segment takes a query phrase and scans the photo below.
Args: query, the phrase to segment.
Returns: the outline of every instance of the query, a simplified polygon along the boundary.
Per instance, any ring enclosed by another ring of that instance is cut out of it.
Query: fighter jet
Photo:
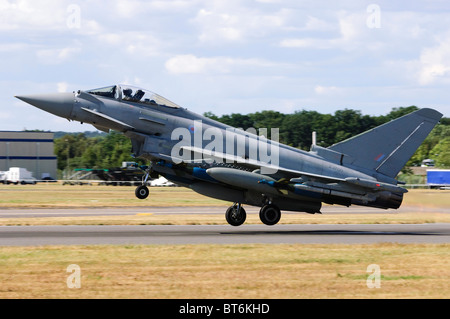
[[[326,148],[313,144],[309,152],[297,149],[277,142],[275,130],[270,140],[258,132],[231,127],[190,111],[153,92],[128,85],[114,85],[106,87],[70,93],[62,93],[16,96],[17,98],[45,111],[69,120],[92,124],[95,128],[107,132],[114,129],[131,139],[133,156],[147,160],[150,165],[143,167],[146,173],[141,185],[134,192],[139,199],[146,199],[150,190],[145,186],[148,178],[160,175],[179,185],[187,187],[201,194],[234,203],[225,211],[225,218],[230,225],[241,226],[247,218],[243,204],[260,207],[260,220],[267,225],[274,225],[279,222],[282,210],[304,212],[313,214],[320,213],[322,203],[350,206],[359,205],[387,209],[398,209],[407,190],[399,185],[396,176],[443,115],[433,109],[423,108],[409,114]]]

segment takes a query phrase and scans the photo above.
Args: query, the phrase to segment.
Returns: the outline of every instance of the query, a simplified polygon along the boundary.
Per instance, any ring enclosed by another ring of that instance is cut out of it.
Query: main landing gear
[[[227,221],[230,225],[235,226],[239,226],[243,224],[245,222],[246,218],[246,212],[240,203],[235,203],[227,209],[225,215]]]
[[[260,210],[260,220],[265,224],[270,226],[278,223],[281,217],[281,212],[279,208],[276,205],[272,204],[265,204]]]
[[[265,224],[270,226],[278,223],[281,217],[281,212],[279,208],[275,205],[270,203],[263,206],[260,210],[259,216],[261,221]],[[233,226],[240,226],[245,222],[246,218],[246,212],[240,203],[235,203],[228,208],[225,214],[226,219],[229,224]]]

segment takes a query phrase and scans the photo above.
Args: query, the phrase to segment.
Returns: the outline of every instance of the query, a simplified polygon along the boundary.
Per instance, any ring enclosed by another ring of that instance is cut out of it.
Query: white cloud
[[[308,31],[333,31],[335,30],[335,26],[331,23],[325,20],[312,16],[308,16],[305,25],[301,30]]]
[[[199,57],[190,54],[188,55],[178,55],[167,60],[165,64],[166,70],[173,74],[221,74],[242,71],[242,68],[258,69],[260,73],[261,68],[271,68],[290,67],[284,63],[275,63],[261,59],[252,58],[250,59],[235,58],[229,57]]]
[[[0,52],[11,52],[9,53],[15,52],[19,52],[25,50],[29,47],[29,45],[25,43],[6,43],[4,44],[0,44]]]
[[[406,11],[389,11],[381,4],[381,22],[379,28],[372,28],[368,25],[367,20],[370,14],[365,11],[363,6],[358,10],[338,10],[333,13],[326,11],[319,17],[309,15],[304,23],[304,26],[298,29],[301,36],[284,37],[280,39],[279,46],[287,48],[306,48],[327,50],[332,49],[347,51],[369,52],[385,50],[387,54],[419,52],[417,47],[429,41],[436,35],[448,29],[448,25],[444,23],[450,16],[445,13],[425,13]]]
[[[288,38],[282,39],[279,43],[280,47],[293,48],[333,49],[351,50],[356,48],[360,48],[361,41],[365,41],[365,37],[363,35],[367,30],[364,12],[356,13],[349,13],[345,11],[340,11],[336,13],[333,22],[326,22],[316,18],[309,16],[305,26],[302,30],[309,31],[327,31],[326,36],[316,37]],[[336,30],[338,30],[338,34],[336,35]]]
[[[50,49],[42,49],[37,51],[36,54],[40,62],[44,64],[59,64],[68,60],[72,58],[80,52],[81,52],[81,47],[64,47],[66,48]]]
[[[107,43],[107,44],[116,46],[118,45],[122,45],[125,39],[123,34],[115,33],[105,33],[101,35],[99,35],[98,39],[103,42]]]
[[[339,18],[338,23],[342,41],[351,41],[358,38],[367,28],[366,19],[366,15],[362,13],[356,13],[348,14],[345,12],[339,14]]]
[[[235,62],[233,59],[224,57],[210,58],[200,58],[193,55],[179,55],[169,59],[165,64],[166,69],[173,74],[194,74],[217,73],[226,73],[230,72],[230,68]]]
[[[67,17],[67,13],[66,11],[67,5],[62,1],[40,0],[41,1],[22,0],[14,1],[4,0],[0,0],[0,30],[10,30],[8,31],[26,29],[58,29],[65,25]]]
[[[83,16],[81,16],[80,24],[80,28],[79,29],[73,28],[75,29],[69,29],[68,32],[72,32],[78,35],[91,36],[100,35],[106,32],[103,26],[97,21],[90,19],[83,18]]]
[[[420,85],[427,85],[443,81],[447,83],[450,81],[450,35],[445,38],[438,40],[438,45],[431,47],[424,48],[421,53],[419,59],[420,67],[419,76],[418,80]]]
[[[280,47],[291,48],[303,48],[324,49],[329,49],[335,46],[336,40],[337,39],[327,39],[307,38],[290,38],[286,39],[282,39],[280,42]]]
[[[397,82],[404,83],[411,85],[416,85],[432,87],[433,86],[450,85],[450,29],[433,37],[428,40],[432,42],[427,45],[420,45],[415,48],[411,47],[406,48],[414,53],[412,56],[404,58],[385,59],[381,65],[384,72],[383,76],[389,76],[390,79],[397,79]]]
[[[150,35],[139,34],[135,34],[133,37],[129,37],[128,40],[124,41],[123,45],[126,47],[126,51],[131,54],[135,54],[141,56],[148,56],[157,55],[162,47],[161,41],[155,37]]]
[[[218,2],[216,1],[206,7],[199,10],[195,18],[190,21],[199,28],[200,32],[198,38],[202,43],[219,44],[226,42],[241,42],[253,38],[257,38],[264,37],[274,32],[277,32],[288,27],[288,22],[292,17],[292,12],[288,9],[282,8],[274,12],[265,12],[255,6],[245,7],[240,2],[237,6],[236,2]]]
[[[197,6],[200,1],[198,0],[155,0],[151,1],[135,0],[129,0],[125,1],[121,0],[116,0],[114,6],[115,12],[119,17],[126,18],[134,19],[138,16],[147,16],[152,15],[156,13],[167,12],[173,13],[174,12],[180,12],[188,10],[193,7]]]
[[[125,1],[117,0],[119,1],[115,1],[115,11],[118,17],[132,18],[137,13],[142,13],[143,9],[143,4],[145,7],[145,4],[141,2],[143,1],[131,0]]]
[[[323,95],[333,94],[342,93],[342,89],[335,86],[323,86],[317,85],[316,87],[315,85],[314,91],[316,94]]]
[[[100,43],[109,45],[114,47],[118,50],[127,54],[136,55],[142,57],[154,56],[160,53],[164,46],[161,40],[154,36],[153,35],[138,31],[125,31],[127,32],[110,33],[106,33],[100,34],[96,37]]]

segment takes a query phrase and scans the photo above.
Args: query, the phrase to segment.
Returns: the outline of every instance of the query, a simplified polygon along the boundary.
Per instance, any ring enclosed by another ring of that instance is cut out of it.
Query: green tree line
[[[377,116],[363,115],[360,111],[349,109],[340,110],[332,114],[322,114],[316,111],[309,111],[303,110],[288,114],[272,111],[263,111],[243,115],[236,113],[228,115],[217,116],[210,112],[204,113],[205,116],[231,126],[246,129],[252,127],[256,129],[266,128],[269,134],[271,128],[279,128],[279,138],[282,143],[305,150],[309,150],[312,140],[312,132],[317,131],[317,144],[321,146],[326,147],[409,113],[419,109],[415,106],[394,108],[387,115]],[[86,133],[67,134],[55,139],[55,152],[58,158],[58,170],[80,168],[108,168],[120,166],[123,161],[131,161],[136,160],[131,157],[131,143],[129,139],[117,132],[112,132],[108,134],[88,138]],[[433,130],[408,163],[407,166],[420,165],[423,159],[429,158],[434,159],[437,167],[450,167],[450,118],[443,118],[440,123]],[[139,164],[144,164],[143,160],[138,160]]]
[[[55,153],[58,159],[58,170],[81,168],[107,168],[120,167],[123,161],[135,161],[131,156],[131,143],[129,139],[118,132],[112,131],[111,133],[94,137],[87,137],[85,133],[67,134],[59,138],[55,138],[54,142],[55,148]],[[136,162],[143,163],[141,159]]]

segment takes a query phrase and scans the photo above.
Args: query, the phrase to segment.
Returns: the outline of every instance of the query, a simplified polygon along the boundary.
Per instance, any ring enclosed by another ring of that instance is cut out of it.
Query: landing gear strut
[[[151,170],[150,172],[150,168],[146,168],[145,171],[146,172],[142,180],[142,184],[137,187],[135,191],[135,194],[138,199],[146,199],[149,195],[149,190],[147,186],[146,187],[146,183],[150,176]]]
[[[276,205],[272,204],[266,204],[261,208],[260,213],[260,220],[265,224],[270,226],[278,223],[281,217],[281,212],[279,208]]]
[[[245,222],[246,218],[246,212],[240,203],[234,203],[233,205],[228,208],[225,214],[226,219],[229,224],[233,226],[239,226],[243,224]]]

